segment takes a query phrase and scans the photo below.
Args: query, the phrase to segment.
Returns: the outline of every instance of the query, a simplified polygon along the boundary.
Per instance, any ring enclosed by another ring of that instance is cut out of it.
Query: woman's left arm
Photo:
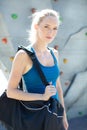
[[[63,91],[61,85],[59,77],[57,80],[57,85],[56,86],[58,93],[60,101],[64,109],[64,114],[63,121],[65,129],[66,130],[68,130],[68,123],[66,113],[64,102],[63,93]]]
[[[59,76],[56,83],[56,89],[57,89],[60,101],[64,109],[64,114],[63,121],[65,129],[66,130],[68,130],[68,124],[66,112],[64,102],[63,92],[60,81],[60,80]],[[54,48],[54,54],[58,62],[58,56],[59,58],[58,54],[58,50],[57,52]]]

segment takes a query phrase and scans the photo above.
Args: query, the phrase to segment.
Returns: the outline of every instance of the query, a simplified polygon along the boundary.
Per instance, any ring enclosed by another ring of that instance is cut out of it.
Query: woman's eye
[[[48,28],[48,26],[43,26],[46,28]]]
[[[58,28],[53,28],[54,30],[58,30]]]

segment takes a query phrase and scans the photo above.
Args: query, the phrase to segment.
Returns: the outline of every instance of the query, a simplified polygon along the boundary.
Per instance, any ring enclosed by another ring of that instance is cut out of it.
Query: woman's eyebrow
[[[46,23],[45,25],[51,26],[50,25]]]
[[[50,26],[52,25],[46,23],[45,25]],[[56,27],[59,27],[55,25],[54,27],[58,28]]]

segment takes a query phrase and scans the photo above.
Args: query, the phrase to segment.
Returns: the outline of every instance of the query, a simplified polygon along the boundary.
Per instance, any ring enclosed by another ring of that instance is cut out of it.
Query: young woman
[[[66,130],[68,130],[68,124],[65,109],[63,96],[63,92],[61,86],[59,78],[59,74],[58,57],[58,51],[57,51],[54,49],[48,47],[49,43],[51,43],[54,39],[57,33],[59,26],[59,16],[57,12],[53,10],[49,9],[44,9],[46,10],[43,10],[34,14],[30,32],[29,39],[31,43],[27,48],[31,48],[35,53],[37,59],[49,83],[50,84],[45,87],[41,82],[39,76],[39,74],[37,74],[35,69],[31,60],[25,51],[21,50],[17,52],[14,59],[10,75],[8,83],[7,94],[8,97],[20,100],[28,101],[41,100],[47,101],[50,97],[57,98],[55,99],[60,100],[61,103],[64,108],[64,114],[63,121],[65,129]],[[21,78],[22,77],[23,77],[25,82],[26,87],[28,91],[29,92],[25,92],[17,89],[17,87]]]

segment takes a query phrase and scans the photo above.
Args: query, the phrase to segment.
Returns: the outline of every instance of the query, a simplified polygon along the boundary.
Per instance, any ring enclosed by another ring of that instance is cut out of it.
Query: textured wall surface
[[[39,10],[46,8],[51,8],[59,12],[60,16],[61,24],[58,31],[58,34],[51,46],[58,45],[59,53],[59,62],[61,73],[60,77],[62,86],[64,92],[64,96],[67,113],[69,118],[80,116],[87,114],[87,105],[86,101],[87,97],[87,49],[87,18],[86,14],[87,10],[87,0],[55,0],[57,1],[51,0],[43,0],[45,1],[37,0],[31,0],[33,1],[25,0],[0,0],[0,68],[4,73],[7,79],[8,79],[9,74],[14,56],[19,45],[23,45],[27,46],[28,44],[28,34],[27,30],[31,29],[30,28],[31,22],[32,8],[36,8],[34,9]]]

